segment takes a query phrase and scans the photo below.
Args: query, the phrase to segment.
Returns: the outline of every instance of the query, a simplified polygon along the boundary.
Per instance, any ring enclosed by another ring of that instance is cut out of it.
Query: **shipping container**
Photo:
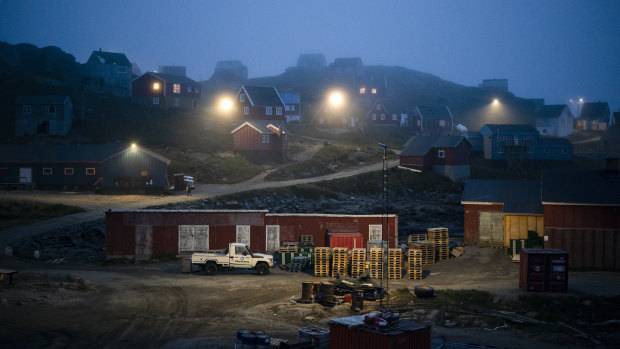
[[[566,251],[558,249],[548,249],[526,248],[520,250],[520,272],[519,287],[527,291],[538,292],[567,292],[568,278],[569,255]]]
[[[402,320],[396,325],[388,329],[376,329],[368,327],[364,325],[350,328],[344,323],[339,323],[337,318],[330,322],[330,336],[329,338],[330,348],[347,349],[425,349],[431,347],[431,327],[427,325],[417,324],[410,321]]]

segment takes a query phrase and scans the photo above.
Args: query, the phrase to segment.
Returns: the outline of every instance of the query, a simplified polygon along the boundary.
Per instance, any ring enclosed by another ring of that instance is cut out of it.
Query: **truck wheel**
[[[209,263],[206,263],[204,268],[207,275],[216,275],[217,273],[217,266],[216,264],[212,262],[207,262]]]
[[[269,267],[265,263],[261,263],[256,266],[256,268],[257,274],[261,276],[269,274]]]
[[[432,287],[428,286],[416,286],[414,289],[414,293],[416,297],[421,298],[425,298],[434,297],[435,295],[434,290]]]

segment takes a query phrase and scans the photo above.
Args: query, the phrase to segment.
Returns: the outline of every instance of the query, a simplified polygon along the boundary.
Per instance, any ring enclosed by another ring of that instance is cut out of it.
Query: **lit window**
[[[282,115],[282,109],[281,107],[277,107],[276,110],[276,115]]]
[[[153,97],[153,103],[154,105],[158,105],[159,103],[159,98],[155,97],[154,99]]]
[[[180,84],[173,84],[173,93],[179,94],[181,92],[181,88]]]
[[[73,175],[74,173],[74,169],[72,168],[64,168],[64,174],[67,175]]]
[[[381,110],[381,105],[378,103],[376,106],[376,110],[379,111]]]
[[[245,102],[245,96],[244,94],[240,94],[239,97],[240,102]]]
[[[376,94],[377,92],[376,88],[373,88],[371,91],[372,94]]]
[[[397,121],[397,114],[393,114],[392,116],[392,120],[395,121]]]
[[[445,150],[438,150],[438,158],[445,158]]]
[[[160,83],[158,82],[154,82],[153,85],[153,90],[159,90],[160,88]]]
[[[94,169],[96,168],[86,168],[86,175],[95,175],[96,170]]]
[[[148,169],[141,169],[140,172],[140,176],[143,177],[147,177],[149,176],[149,172]]]
[[[439,126],[441,127],[445,127],[446,123],[445,120],[440,120],[439,122]]]
[[[271,115],[272,113],[272,107],[266,107],[266,115]]]
[[[364,87],[360,88],[359,92],[361,93],[359,94],[365,94],[366,91]]]
[[[52,173],[52,168],[43,168],[43,175],[52,175],[53,171]]]
[[[54,106],[47,106],[47,110],[48,114],[53,115],[57,114],[56,113],[56,107]]]
[[[249,107],[245,106],[243,110],[245,115],[248,115],[249,113]]]
[[[24,105],[23,108],[23,114],[31,114],[31,106],[29,105]]]
[[[376,114],[372,114],[372,120],[376,120]]]
[[[127,73],[127,67],[117,67],[117,73],[122,74]]]
[[[261,143],[264,144],[268,144],[270,139],[269,135],[261,135]]]

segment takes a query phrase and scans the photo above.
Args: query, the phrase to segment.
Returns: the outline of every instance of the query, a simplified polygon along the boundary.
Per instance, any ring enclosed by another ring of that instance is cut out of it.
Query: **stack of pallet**
[[[310,257],[302,256],[296,256],[298,257],[293,257],[291,262],[288,267],[288,271],[293,272],[299,272],[303,271],[304,268],[310,264]]]
[[[417,249],[408,249],[408,271],[409,279],[422,280],[422,251]]]
[[[449,239],[448,228],[439,227],[441,228],[427,228],[428,235],[428,239],[435,244],[437,255],[437,260],[441,261],[449,259]]]
[[[366,250],[362,248],[352,248],[351,267],[351,277],[357,278],[361,276],[364,272],[366,268]]]
[[[329,247],[317,247],[314,251],[314,273],[315,277],[329,277],[330,261],[330,251]]]
[[[409,249],[422,250],[422,265],[429,265],[435,263],[435,243],[428,241],[421,241],[417,242],[409,243]]]
[[[348,258],[349,260],[348,252],[348,248],[333,248],[332,263],[332,277],[336,277],[338,275],[343,276],[347,276],[348,264]]]
[[[402,265],[403,259],[402,250],[397,248],[388,250],[388,279],[402,279]]]
[[[377,279],[382,279],[383,275],[383,250],[376,248],[371,248],[369,254],[369,261],[370,277]]]
[[[408,237],[407,242],[408,246],[409,244],[418,242],[423,241],[427,241],[427,234],[425,233],[418,233],[416,234],[410,234]]]

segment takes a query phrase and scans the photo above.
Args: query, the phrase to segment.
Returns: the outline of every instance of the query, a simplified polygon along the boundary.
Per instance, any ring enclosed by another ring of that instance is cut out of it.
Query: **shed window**
[[[438,150],[438,158],[445,158],[445,150]]]
[[[276,115],[282,115],[282,109],[281,107],[277,107],[276,110]]]
[[[376,114],[372,114],[372,120],[376,120],[377,118],[376,119]]]
[[[23,110],[23,114],[31,114],[31,110],[32,110],[30,105],[24,105],[22,109]]]
[[[268,144],[270,141],[270,136],[268,135],[261,135],[261,143],[264,144]]]
[[[291,105],[290,108],[291,111],[295,111],[296,110],[295,105]]]
[[[368,241],[382,241],[382,225],[378,224],[379,225],[369,225],[368,228],[369,228]]]
[[[52,175],[53,173],[53,172],[52,168],[43,168],[43,175]]]
[[[195,93],[200,93],[200,88],[199,87],[195,87],[195,89],[194,87]]]
[[[289,105],[285,105],[285,111],[290,111],[290,106]]]
[[[159,99],[160,98],[156,97],[154,98],[153,99],[153,104],[155,105],[159,105]]]
[[[381,120],[385,120],[386,118],[385,114],[381,114]]]
[[[245,102],[245,96],[244,94],[240,94],[239,97],[239,101],[241,102]]]
[[[148,169],[141,169],[140,172],[140,176],[143,177],[147,177],[149,176],[149,172]]]
[[[74,168],[64,168],[64,174],[67,175],[73,175],[74,173]]]
[[[86,168],[86,175],[95,175],[96,173],[96,172],[95,168]]]
[[[445,127],[446,125],[446,121],[444,120],[440,120],[439,122],[439,126],[441,127]]]
[[[48,106],[47,107],[47,112],[51,115],[55,115],[56,113],[56,107],[52,105]]]
[[[181,85],[179,84],[173,84],[173,93],[179,94],[181,91]]]
[[[272,113],[272,107],[266,107],[266,115],[271,115]]]

